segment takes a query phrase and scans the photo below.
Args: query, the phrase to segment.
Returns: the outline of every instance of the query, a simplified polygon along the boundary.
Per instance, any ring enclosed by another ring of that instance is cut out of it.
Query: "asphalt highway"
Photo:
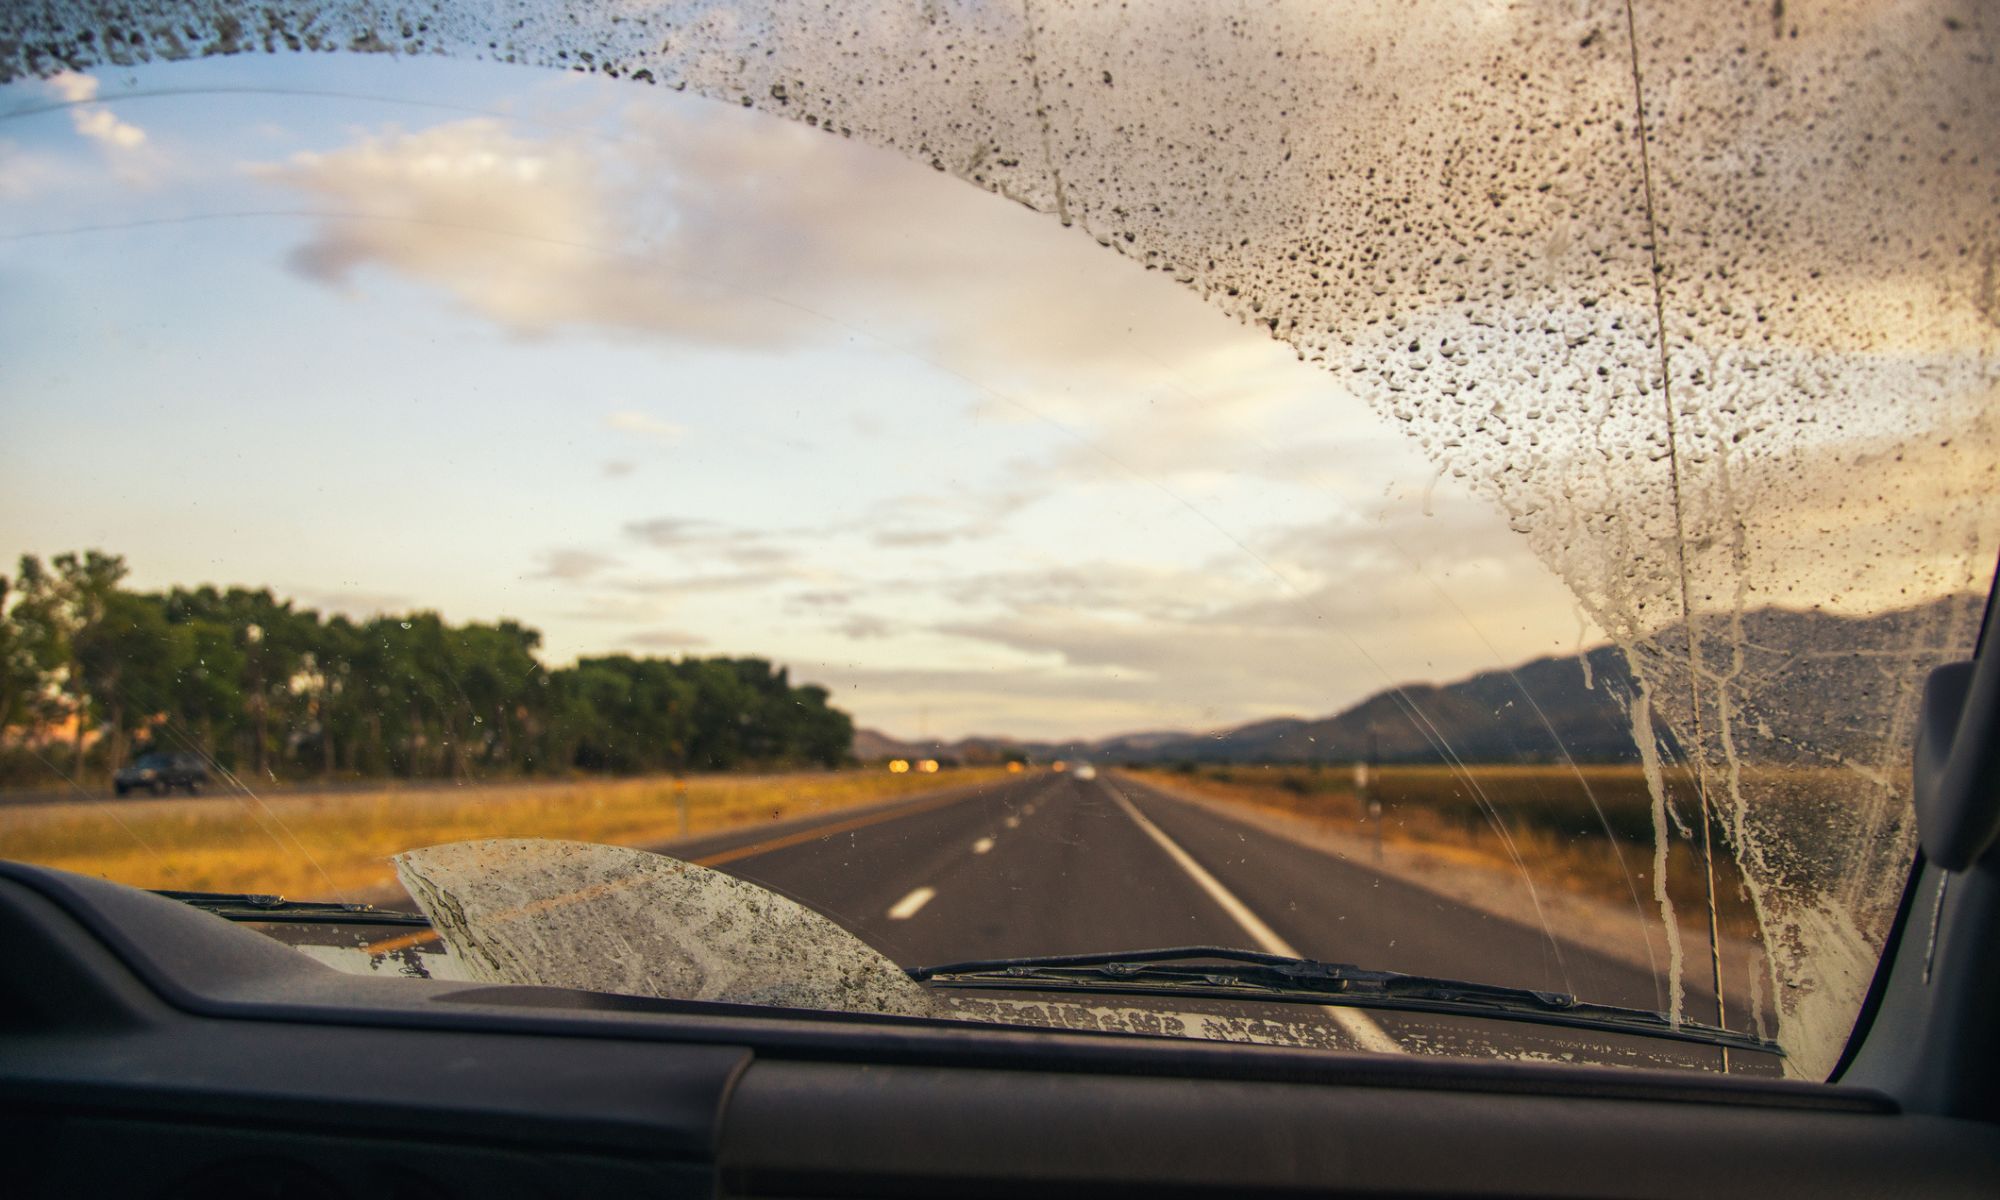
[[[1086,780],[1067,773],[1037,772],[990,783],[942,788],[917,796],[653,846],[652,850],[754,882],[818,910],[904,967],[1021,956],[1129,951],[1178,946],[1225,946],[1427,976],[1569,993],[1587,1001],[1662,1012],[1667,982],[1657,974],[1546,930],[1522,924],[1175,797],[1113,772]],[[1311,1005],[1247,1005],[1223,1000],[1067,994],[1072,1002],[1221,1014],[1251,1020],[1331,1022],[1341,1043],[1372,1052],[1518,1057],[1716,1070],[1724,1056],[1711,1046],[1517,1021]],[[328,946],[350,956],[419,955],[435,945],[435,932],[315,925],[270,925],[264,932],[305,950]],[[1734,1052],[1730,1071],[1776,1075],[1782,1064],[1769,1054]],[[1045,1000],[1049,995],[1022,991],[1014,999]],[[1705,1016],[1691,993],[1688,1013]]]
[[[1543,931],[1470,907],[1373,869],[1222,816],[1108,771],[1094,779],[1044,772],[828,818],[680,842],[659,850],[761,884],[819,910],[905,967],[1000,957],[1205,945],[1259,949],[1372,968],[1571,993],[1590,1001],[1657,1010],[1666,1007],[1665,981],[1653,973]],[[1386,1049],[1386,1042],[1483,1045],[1498,1036],[1502,1049],[1563,1056],[1580,1045],[1573,1031],[1377,1012],[1364,1022],[1341,1019],[1364,1048]],[[1671,1051],[1672,1061],[1712,1066],[1716,1051],[1694,1048]]]

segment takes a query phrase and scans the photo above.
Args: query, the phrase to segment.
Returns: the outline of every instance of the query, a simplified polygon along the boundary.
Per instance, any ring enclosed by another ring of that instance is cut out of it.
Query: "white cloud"
[[[624,136],[608,142],[568,133],[530,136],[493,119],[459,120],[412,133],[389,127],[332,152],[303,154],[259,172],[339,209],[293,257],[300,271],[331,283],[372,265],[438,286],[468,308],[522,333],[579,328],[699,345],[777,349],[855,341],[921,357],[987,390],[1171,386],[1177,375],[1206,372],[1205,359],[1252,338],[1188,293],[1026,210],[887,152],[704,100],[635,105]]]
[[[94,77],[83,73],[63,71],[49,77],[45,83],[60,100],[69,103],[84,103],[95,99],[99,88],[99,81]]]
[[[98,96],[99,82],[95,77],[75,72],[63,72],[47,79],[47,86],[60,101],[74,105],[70,113],[73,126],[79,135],[116,150],[134,150],[146,142],[147,136],[144,130],[119,118],[107,108],[90,103]]]
[[[73,110],[72,119],[77,131],[84,136],[116,149],[125,150],[134,149],[146,143],[147,135],[143,130],[120,119],[107,109],[94,107]]]

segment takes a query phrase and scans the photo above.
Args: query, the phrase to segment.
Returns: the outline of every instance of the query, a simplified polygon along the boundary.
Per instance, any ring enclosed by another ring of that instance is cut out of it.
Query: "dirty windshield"
[[[285,9],[156,0],[10,7],[0,35],[0,856],[179,894],[340,970],[918,1018],[1401,1054],[1528,1058],[1827,1077],[1859,1011],[1915,853],[1906,763],[1924,673],[1970,651],[2000,535],[1994,17],[1975,5],[1490,3],[865,5],[444,3],[420,21],[341,1]],[[274,899],[374,905],[366,921]]]

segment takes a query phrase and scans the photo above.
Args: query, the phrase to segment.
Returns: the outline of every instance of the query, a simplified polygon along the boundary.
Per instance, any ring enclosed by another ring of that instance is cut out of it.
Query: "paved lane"
[[[771,888],[824,912],[904,966],[979,958],[1210,944],[1269,950],[1275,941],[1311,958],[1573,993],[1598,1001],[1652,1009],[1665,1007],[1662,986],[1651,972],[1242,823],[1111,774],[1086,782],[1068,774],[1040,773],[941,796],[660,848]],[[1376,1013],[1372,1025],[1434,1048],[1492,1044],[1495,1022],[1405,1018]],[[1558,1055],[1605,1039],[1523,1027],[1505,1039],[1518,1047]],[[1691,1064],[1713,1062],[1714,1052],[1691,1048],[1679,1057]]]
[[[1540,990],[1569,992],[1599,1002],[1651,1009],[1666,1008],[1665,988],[1651,972],[1524,925],[1457,902],[1356,861],[1341,860],[1121,778],[1112,784],[1301,949],[1305,957],[1424,975],[1441,975]]]
[[[1176,869],[1119,809],[1101,785],[1050,772],[977,789],[956,802],[844,829],[779,846],[767,852],[731,858],[743,844],[767,841],[767,829],[752,837],[714,838],[662,850],[772,888],[824,912],[904,966],[1002,956],[1073,953],[1179,944],[1248,945],[1242,930],[1184,873]],[[933,888],[933,897],[905,917],[890,911],[920,888]]]
[[[1664,1007],[1665,996],[1651,973],[1376,871],[1366,864],[1342,860],[1108,773],[1093,781],[1047,772],[968,791],[950,802],[891,805],[851,819],[801,823],[797,831],[764,829],[662,848],[778,890],[827,913],[904,965],[964,959],[1206,943],[1259,949],[1244,928],[1119,805],[1120,795],[1279,935],[1306,956],[1420,974],[1442,974],[1546,990],[1572,991],[1596,1000],[1648,1008]],[[919,889],[932,890],[924,903],[896,916],[890,910]]]

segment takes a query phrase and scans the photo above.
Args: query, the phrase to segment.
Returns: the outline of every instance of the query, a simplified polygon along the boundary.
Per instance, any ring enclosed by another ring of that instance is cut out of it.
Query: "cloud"
[[[85,103],[95,99],[99,89],[99,81],[94,77],[83,73],[63,71],[49,77],[45,84],[62,101],[74,104]]]
[[[1025,673],[1007,688],[1028,690],[1060,677],[1063,687],[1048,693],[1051,705],[1062,706],[1080,689],[1111,701],[1136,702],[1152,690],[1166,707],[1199,705],[1226,721],[1251,713],[1326,713],[1389,685],[1505,667],[1538,655],[1567,653],[1599,639],[1560,583],[1535,559],[1528,539],[1507,531],[1479,503],[1446,485],[1432,495],[1412,494],[1319,522],[1271,529],[1250,540],[1255,560],[1240,554],[1170,565],[1123,562],[1076,563],[942,578],[932,583],[946,610],[977,614],[934,621],[931,633],[1008,651],[1012,662],[979,674],[997,688],[1001,677]]]
[[[597,552],[580,549],[558,549],[544,552],[540,569],[527,577],[539,580],[578,581],[588,579],[618,565],[618,560]]]
[[[746,566],[775,566],[793,561],[797,555],[793,549],[755,540],[719,544],[715,548],[716,553],[730,561]]]
[[[945,545],[956,541],[965,540],[990,532],[990,528],[978,526],[961,526],[952,528],[881,530],[871,535],[870,539],[875,545],[886,548],[919,548]]]
[[[1266,560],[1283,582],[1237,558],[1218,571],[1187,550],[1178,566],[1113,561],[898,581],[921,597],[893,613],[905,633],[921,626],[1017,665],[924,682],[1017,697],[1098,697],[1125,714],[1145,703],[1220,706],[1224,716],[1281,705],[1317,712],[1391,681],[1448,676],[1553,650],[1579,623],[1569,597],[1483,503],[1442,499],[1425,517],[1411,492],[1431,478],[1430,466],[1334,378],[1219,317],[1195,295],[1040,218],[889,154],[751,114],[650,95],[613,139],[523,133],[496,120],[457,121],[416,132],[382,129],[331,153],[299,156],[265,174],[348,215],[324,219],[293,258],[298,271],[333,284],[376,269],[423,282],[512,332],[535,335],[571,330],[774,353],[854,341],[926,359],[983,396],[982,421],[1048,425],[1065,436],[1011,478],[1030,496],[1080,481],[1156,482]],[[1493,384],[1476,402],[1433,398],[1427,411],[1463,411],[1461,465],[1470,473],[1572,482],[1587,469],[1644,500],[1645,462],[1533,470],[1591,449],[1590,403],[1623,403],[1628,379],[1598,384],[1594,369],[1647,322],[1617,326],[1616,302],[1566,313],[1539,283],[1514,308],[1481,301],[1477,336],[1460,329],[1437,281],[1476,270],[1510,288],[1527,277],[1486,263],[1446,268],[1425,228],[1371,239],[1333,236],[1328,254],[1371,256],[1360,289],[1274,258],[1266,247],[1297,246],[1297,209],[1186,196],[1176,212],[1225,223],[1192,240],[1224,261],[1203,278],[1244,283],[1238,311],[1260,300],[1325,320],[1320,331],[1389,347],[1357,387],[1386,387],[1390,368],[1432,388],[1445,377]],[[608,596],[753,591],[790,578],[802,532],[755,533],[665,516],[624,525],[634,543],[674,556],[661,572],[589,581]],[[1919,489],[1901,483],[1849,498],[1844,474],[1749,523],[1770,563],[1817,555],[1837,573],[1883,521],[1920,522]],[[1005,494],[948,506],[915,496],[850,528],[879,547],[942,548],[1003,532],[1025,502]],[[1565,215],[1535,252],[1594,287],[1593,237]],[[1249,513],[1224,508],[1236,478],[1312,486],[1325,498]],[[641,410],[619,410],[607,427],[669,444],[681,428]],[[1822,361],[1765,372],[1775,387],[1823,397]],[[890,616],[859,616],[820,628],[863,642],[881,637]],[[1292,166],[1308,199],[1366,186],[1352,170],[1328,185]],[[1592,553],[1599,524],[1560,526],[1566,554]],[[1603,343],[1568,343],[1572,324],[1620,327]],[[1772,255],[1784,272],[1820,267],[1828,255]],[[828,611],[849,603],[843,592],[782,601]],[[1869,591],[1889,588],[1906,559],[1889,556]],[[1407,267],[1431,280],[1429,291],[1389,285]],[[1606,423],[1645,433],[1651,408]],[[1872,393],[1930,395],[1919,378]],[[1454,360],[1438,344],[1462,336],[1474,352]],[[1738,487],[1785,478],[1789,458]],[[1826,528],[1842,530],[1840,555],[1823,554]],[[1407,501],[1399,509],[1368,503],[1388,488]],[[1509,204],[1569,205],[1561,191]],[[1397,306],[1394,322],[1343,319]],[[1729,363],[1707,363],[1711,379],[1739,378]],[[1495,206],[1474,188],[1451,202]],[[1875,465],[1900,481],[1919,478],[1910,468]],[[1600,552],[1614,574],[1632,559]],[[1434,453],[1457,445],[1432,428]],[[893,421],[857,427],[894,437]],[[1289,137],[1276,125],[1244,137]],[[1783,292],[1761,281],[1742,295]],[[1134,535],[1153,531],[1118,512]],[[1721,561],[1720,542],[1696,564]]]
[[[637,410],[623,410],[611,413],[605,420],[605,427],[618,431],[634,434],[664,444],[670,445],[678,443],[687,432],[683,426],[666,421]]]
[[[712,521],[671,517],[661,517],[627,522],[623,529],[628,536],[654,549],[671,551],[682,557],[727,562],[741,567],[774,568],[794,561],[799,555],[794,548],[778,543],[772,533],[732,528]]]
[[[116,149],[127,150],[143,145],[148,138],[144,130],[123,121],[105,108],[73,109],[72,116],[73,123],[79,134]]]
[[[1314,715],[1335,711],[1387,686],[1515,665],[1522,655],[1496,659],[1469,617],[1425,600],[1412,589],[1402,597],[1372,597],[1372,606],[1358,603],[1336,586],[1293,599],[1271,601],[1268,606],[1180,619],[1134,619],[1111,614],[1039,610],[1002,618],[941,624],[936,631],[1005,647],[1042,666],[1092,682],[1067,686],[1111,697],[1159,693],[1162,704],[1185,705],[1198,700],[1224,714],[1287,712]],[[1561,654],[1575,645],[1559,644],[1551,629],[1541,652]],[[1556,611],[1575,629],[1567,609]]]
[[[894,634],[898,628],[897,624],[877,616],[857,614],[833,626],[834,630],[843,636],[855,640],[869,640],[886,638]]]
[[[144,130],[120,119],[107,108],[89,103],[98,95],[99,81],[93,76],[72,72],[62,72],[47,79],[46,84],[58,99],[73,106],[70,113],[72,124],[79,135],[116,150],[133,150],[143,145],[148,138]]]
[[[1065,565],[962,575],[941,580],[937,588],[949,603],[959,608],[998,607],[1015,614],[1084,611],[1145,619],[1184,620],[1224,604],[1240,602],[1262,592],[1247,587],[1230,572],[1098,561],[1087,565]]]
[[[993,537],[1004,529],[1008,520],[1048,494],[1045,490],[1027,490],[1016,487],[987,492],[956,491],[946,494],[911,494],[898,496],[876,503],[864,518],[848,528],[864,532],[877,547],[899,549],[934,547]],[[1039,474],[1058,469],[1053,464],[1016,464],[1015,470]],[[923,524],[908,523],[911,513],[927,514]]]
[[[464,307],[518,333],[541,336],[568,326],[679,336],[703,343],[761,341],[741,313],[716,307],[716,288],[696,281],[641,245],[642,233],[628,218],[649,207],[616,191],[591,146],[580,134],[536,139],[517,135],[500,121],[481,117],[411,133],[392,127],[332,153],[302,153],[251,172],[310,197],[331,213],[290,256],[291,267],[306,278],[344,286],[365,268],[380,267],[442,289]]]
[[[637,647],[652,649],[680,649],[700,647],[710,644],[710,639],[700,635],[679,630],[660,629],[642,631],[626,635],[624,641],[628,644]]]
[[[668,595],[760,589],[793,577],[790,573],[781,571],[741,571],[670,577],[629,577],[603,581],[603,586],[628,594],[664,596]]]
[[[386,127],[336,151],[298,155],[258,172],[337,209],[292,256],[295,269],[334,284],[371,265],[437,286],[466,308],[522,333],[585,328],[695,345],[777,350],[855,340],[930,360],[987,388],[1008,388],[1038,379],[1053,387],[1161,378],[1246,335],[1186,292],[1029,212],[887,151],[706,102],[652,96],[626,113],[623,138],[605,142],[570,132],[531,136],[490,118],[453,121],[416,132]]]
[[[629,522],[623,528],[629,536],[656,548],[671,549],[706,541],[716,536],[721,527],[711,521],[669,517],[661,517]]]
[[[607,478],[620,478],[630,475],[636,468],[636,464],[630,460],[606,460],[601,467],[602,474]]]

